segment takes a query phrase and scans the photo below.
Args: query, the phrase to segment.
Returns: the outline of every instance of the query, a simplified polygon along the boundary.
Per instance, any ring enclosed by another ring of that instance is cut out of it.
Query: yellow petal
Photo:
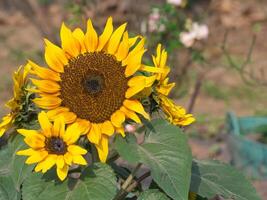
[[[137,123],[141,123],[141,121],[137,114],[134,112],[130,110],[123,106],[119,109],[123,112],[124,112],[124,113],[126,117],[131,119]]]
[[[116,112],[112,114],[111,119],[112,124],[116,127],[121,127],[123,122],[125,121],[125,115],[122,111],[118,110]]]
[[[92,143],[97,144],[99,143],[101,136],[101,129],[100,125],[92,123],[91,126],[91,128],[88,134],[87,135],[88,140]]]
[[[129,60],[135,60],[133,59],[137,56],[135,55],[139,53],[138,52],[146,50],[144,48],[145,40],[146,39],[142,38],[135,47],[131,50],[126,59],[122,61],[123,65],[127,65],[125,64],[129,63]]]
[[[122,136],[123,137],[125,137],[125,132],[123,127],[119,127],[121,128],[116,128],[116,132],[120,133]]]
[[[47,68],[41,67],[35,63],[29,60],[28,62],[30,66],[31,64],[32,69],[31,72],[39,77],[43,79],[55,81],[59,81],[61,80],[60,77],[59,73],[56,72]]]
[[[42,129],[45,136],[47,137],[51,137],[52,135],[51,131],[52,127],[52,125],[49,120],[47,114],[43,111],[39,113],[38,116],[38,120],[40,124],[41,128]]]
[[[48,154],[48,152],[44,150],[40,151],[37,151],[29,157],[27,159],[25,162],[27,164],[31,164],[39,162],[46,158],[46,157]]]
[[[69,54],[69,55],[73,57],[77,57],[80,53],[80,44],[78,40],[74,37],[70,29],[66,27],[66,26],[63,22],[60,30],[60,34],[62,45],[63,50]]]
[[[108,155],[108,136],[103,135],[101,138],[101,139],[98,145],[96,145],[97,150],[98,152],[99,158],[101,162],[105,163]]]
[[[135,100],[125,100],[123,103],[123,105],[127,108],[140,114],[143,115],[146,119],[150,119],[149,115],[146,113],[144,109],[142,104],[139,101]]]
[[[139,35],[132,38],[129,38],[129,44],[131,48],[134,44],[135,46],[136,41],[141,38],[143,38],[143,37]]]
[[[146,50],[142,50],[140,51],[132,57],[127,60],[127,64],[125,72],[126,77],[128,77],[132,75],[136,72],[138,71],[141,66],[142,57]]]
[[[68,108],[64,107],[58,107],[52,110],[49,110],[47,113],[48,118],[52,121],[54,121],[56,117],[57,117],[61,114],[65,112],[68,112],[69,110]]]
[[[109,121],[104,121],[106,122],[102,123],[101,127],[101,131],[104,135],[105,134],[109,136],[113,135],[115,130],[111,122]]]
[[[59,73],[64,72],[64,66],[68,64],[68,60],[63,50],[49,41],[45,39],[45,45],[46,43],[45,52],[45,58],[46,62],[49,66],[50,68]]]
[[[57,167],[57,174],[60,180],[63,181],[67,176],[69,167],[66,163],[63,168],[61,168]]]
[[[60,137],[62,138],[64,134],[65,130],[65,124],[64,119],[61,115],[60,117],[56,118],[54,122],[52,135],[55,137]]]
[[[73,164],[72,163],[72,154],[68,152],[67,151],[64,155],[65,164],[66,163],[69,165]]]
[[[99,37],[99,43],[97,49],[97,51],[101,51],[104,47],[110,38],[111,35],[113,31],[112,17],[109,17],[107,21],[103,32]]]
[[[39,164],[35,167],[35,171],[38,172],[42,170],[43,173],[45,173],[50,169],[56,164],[57,156],[58,155],[51,154],[47,156],[42,162],[38,163]]]
[[[45,137],[43,135],[39,134],[31,134],[31,135],[27,137],[24,139],[25,143],[31,147],[31,148],[36,149],[40,149],[44,147],[45,147]]]
[[[128,98],[132,97],[133,96],[139,92],[143,90],[146,85],[146,77],[144,76],[136,76],[132,78],[128,81],[128,85],[129,87],[126,92],[125,97]]]
[[[73,32],[73,36],[79,41],[81,49],[81,53],[85,53],[86,52],[85,43],[84,45],[84,40],[85,36],[83,31],[79,28],[76,28]]]
[[[57,168],[63,168],[65,164],[64,157],[63,155],[58,155],[57,158],[56,162]]]
[[[60,90],[60,86],[56,82],[49,80],[41,80],[31,79],[32,83],[36,86],[38,87],[41,92],[51,93],[55,93],[59,91]]]
[[[64,135],[63,136],[64,143],[65,141],[67,145],[69,145],[75,143],[79,138],[82,130],[81,129],[78,123],[72,123],[74,124],[69,125],[66,130]]]
[[[86,165],[87,165],[87,163],[83,156],[79,155],[74,155],[73,158],[72,162],[75,164]]]
[[[109,41],[107,48],[107,52],[110,54],[115,54],[115,53],[117,50],[123,34],[125,30],[127,23],[124,23],[124,24],[117,28],[112,35]]]
[[[90,19],[88,19],[87,24],[87,31],[85,35],[85,46],[88,52],[92,52],[96,50],[98,43],[98,37],[96,32],[94,28]]]
[[[36,98],[32,101],[39,107],[45,109],[54,109],[60,106],[60,105],[62,101],[60,98],[52,96],[45,96],[40,98]]]
[[[118,48],[118,50],[116,54],[116,57],[118,61],[122,61],[123,60],[127,57],[129,50],[129,45],[128,32],[125,32],[123,36],[123,39]]]
[[[69,145],[68,148],[68,152],[69,152],[73,155],[85,155],[87,152],[87,150],[86,150],[81,147],[77,145]]]
[[[16,153],[17,155],[30,156],[34,154],[35,153],[37,152],[31,148],[27,148],[29,149],[17,151]]]
[[[81,130],[81,135],[83,135],[87,134],[91,127],[91,125],[89,121],[88,120],[78,119],[76,120],[76,124],[77,122]]]

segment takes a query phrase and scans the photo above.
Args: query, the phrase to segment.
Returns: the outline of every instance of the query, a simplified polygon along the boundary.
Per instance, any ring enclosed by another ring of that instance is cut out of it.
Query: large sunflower
[[[12,126],[16,118],[20,112],[22,108],[22,102],[27,92],[26,90],[27,80],[28,82],[27,76],[30,70],[30,66],[26,65],[25,67],[21,66],[19,67],[17,71],[14,72],[13,77],[13,84],[14,82],[13,91],[13,97],[6,104],[7,107],[10,108],[11,112],[2,118],[2,122],[0,124],[0,137]]]
[[[55,119],[59,116],[63,116],[66,122],[69,123],[76,121],[88,129],[87,136],[90,142],[95,144],[101,161],[105,163],[108,153],[108,137],[117,132],[124,135],[123,123],[128,118],[138,123],[142,122],[137,114],[140,114],[148,120],[149,116],[145,111],[142,104],[133,96],[152,83],[156,76],[148,77],[144,76],[137,71],[145,70],[141,63],[142,57],[145,51],[144,44],[144,38],[138,36],[130,39],[126,30],[126,24],[120,25],[117,29],[113,31],[112,18],[109,18],[102,34],[99,37],[94,28],[90,19],[87,21],[87,30],[85,34],[81,29],[77,28],[73,31],[66,27],[63,22],[60,33],[61,39],[61,48],[45,39],[45,60],[50,68],[43,68],[32,62],[30,62],[33,69],[33,73],[41,79],[32,79],[33,84],[37,86],[40,97],[33,100],[40,108],[49,110],[47,113],[51,121]]]

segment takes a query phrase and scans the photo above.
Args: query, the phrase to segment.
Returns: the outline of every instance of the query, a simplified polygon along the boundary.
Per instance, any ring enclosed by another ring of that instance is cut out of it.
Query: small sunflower
[[[17,71],[14,72],[13,77],[13,84],[14,82],[13,91],[13,98],[9,100],[6,104],[7,107],[11,109],[11,112],[2,118],[2,122],[0,124],[0,137],[12,126],[16,118],[20,112],[21,110],[23,98],[26,96],[26,86],[28,81],[27,76],[28,75],[30,70],[30,66],[26,65],[25,67],[21,66],[19,67]]]
[[[107,20],[103,33],[99,37],[96,32],[90,19],[88,20],[86,33],[77,27],[73,32],[62,23],[60,34],[61,38],[61,47],[57,46],[45,39],[45,59],[49,68],[41,67],[30,61],[29,63],[33,68],[32,72],[41,79],[32,79],[33,84],[37,86],[40,97],[33,100],[40,108],[48,110],[47,112],[49,119],[53,120],[62,115],[67,123],[72,123],[77,120],[83,124],[88,131],[87,137],[90,142],[95,144],[101,161],[105,163],[108,153],[108,138],[116,132],[124,134],[123,122],[128,118],[138,123],[142,123],[137,113],[148,119],[149,115],[145,111],[142,105],[135,95],[154,81],[155,77],[147,77],[137,72],[147,70],[141,65],[142,57],[146,50],[144,46],[145,39],[139,36],[130,38],[126,30],[126,24],[121,25],[117,29],[113,31],[112,17]]]
[[[67,127],[65,131],[65,123],[63,117],[58,117],[54,122],[54,124],[51,124],[46,113],[43,110],[38,116],[38,120],[40,124],[42,130],[38,131],[34,130],[19,129],[17,131],[25,137],[24,141],[30,148],[23,150],[17,152],[17,155],[29,156],[26,161],[26,164],[38,163],[35,168],[35,171],[45,173],[55,165],[57,169],[57,174],[60,180],[64,180],[68,173],[69,166],[75,164],[86,165],[87,163],[83,156],[87,151],[79,146],[74,144],[79,139],[80,135],[84,133],[84,129],[78,123],[74,123]]]
[[[165,114],[168,120],[173,124],[179,126],[185,126],[190,124],[194,122],[196,120],[195,119],[192,114],[187,114],[185,109],[182,107],[175,104],[168,96],[170,92],[173,88],[175,85],[175,83],[168,83],[169,81],[168,75],[170,71],[170,69],[166,64],[167,58],[167,54],[166,50],[161,48],[161,44],[157,45],[157,49],[156,56],[152,56],[153,61],[155,69],[160,69],[159,71],[155,71],[155,77],[156,75],[155,81],[152,86],[156,88],[153,94],[155,100],[159,106]]]

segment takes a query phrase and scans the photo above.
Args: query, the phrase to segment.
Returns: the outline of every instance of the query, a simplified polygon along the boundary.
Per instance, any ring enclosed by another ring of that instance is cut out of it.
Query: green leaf
[[[261,200],[257,194],[255,188],[251,184],[244,176],[241,172],[229,165],[222,163],[218,161],[202,161],[194,160],[192,167],[192,175],[191,180],[190,191],[194,192],[204,197],[211,198],[216,195],[220,195],[227,199],[244,200]]]
[[[54,200],[52,199],[61,200],[107,200],[111,199],[115,196],[116,190],[116,178],[112,170],[109,166],[105,164],[98,163],[93,166],[86,168],[82,175],[80,179],[77,180],[69,178],[63,182],[50,181],[45,179],[45,177],[38,173],[34,173],[24,182],[22,190],[23,200]]]
[[[169,200],[169,198],[163,193],[158,190],[154,189],[153,190],[151,189],[152,190],[147,190],[141,193],[137,200]]]
[[[18,193],[15,187],[14,183],[11,177],[9,176],[5,177],[0,177],[0,200],[20,200],[20,199],[21,196],[19,191]]]
[[[139,145],[134,141],[129,139],[129,137],[125,139],[119,136],[115,139],[115,147],[120,155],[127,161],[131,163],[136,163],[141,162],[148,166],[151,170],[151,174],[154,180],[164,191],[167,194],[174,199],[181,200],[187,200],[189,188],[191,173],[192,156],[187,141],[187,136],[183,134],[179,128],[170,124],[164,120],[158,120],[160,119],[150,122],[154,129],[149,129],[147,135],[143,144]]]
[[[26,157],[21,156],[17,156],[16,153],[18,150],[25,149],[27,148],[24,142],[23,141],[23,137],[20,135],[16,135],[5,147],[4,149],[0,150],[0,176],[2,185],[7,186],[9,187],[5,188],[3,186],[0,190],[6,190],[6,194],[7,193],[11,193],[10,192],[11,190],[14,194],[18,193],[19,194],[21,189],[21,185],[26,178],[32,173],[33,165],[29,165],[25,164]],[[9,199],[13,199],[13,197],[9,195]],[[14,185],[11,187],[12,183]]]

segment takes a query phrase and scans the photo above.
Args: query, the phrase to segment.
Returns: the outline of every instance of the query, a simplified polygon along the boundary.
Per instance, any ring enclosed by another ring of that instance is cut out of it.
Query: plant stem
[[[121,187],[120,191],[117,194],[113,199],[114,200],[122,200],[127,196],[128,192],[128,190],[127,189],[133,180],[137,172],[140,168],[142,164],[140,163],[139,162],[132,172],[127,178]]]

